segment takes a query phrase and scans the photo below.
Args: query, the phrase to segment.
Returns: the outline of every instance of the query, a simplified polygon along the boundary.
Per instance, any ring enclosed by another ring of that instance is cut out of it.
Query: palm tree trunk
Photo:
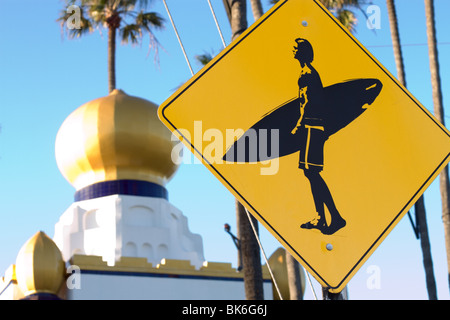
[[[397,70],[397,77],[399,81],[402,85],[406,87],[406,81],[404,67],[402,49],[401,47],[398,26],[398,21],[395,8],[394,0],[386,0],[387,4],[388,13],[392,40],[394,53],[395,62]]]
[[[426,23],[429,55],[431,79],[434,110],[434,114],[438,121],[445,125],[444,122],[444,114],[439,67],[436,35],[434,15],[434,0],[425,0],[425,5]],[[448,167],[447,167],[440,173],[440,187],[442,207],[442,219],[444,227],[444,233],[445,237],[449,280],[449,287],[450,285],[450,202],[450,191]]]
[[[116,90],[116,72],[115,68],[116,40],[116,28],[110,26],[108,29],[108,84],[109,92],[112,92],[115,88]]]
[[[431,254],[426,217],[426,213],[423,196],[421,196],[415,204],[416,222],[419,226],[424,268],[425,272],[428,295],[430,300],[435,300],[437,296],[435,279]],[[394,0],[386,0],[390,25],[391,34],[394,52],[394,56],[397,70],[397,78],[402,85],[406,87],[406,78],[399,32],[398,22]]]
[[[261,0],[250,0],[250,2],[254,19],[256,22],[263,14],[263,10]]]
[[[432,258],[427,225],[425,209],[424,201],[423,197],[419,197],[421,198],[415,203],[416,220],[419,225],[420,238],[423,256],[423,262],[425,271],[426,279],[426,283],[428,294],[429,300],[437,300],[437,292],[435,279],[434,274]]]
[[[242,261],[246,300],[264,300],[263,287],[262,268],[261,263],[260,250],[254,233],[252,229],[244,207],[236,199],[237,236],[240,242],[240,253]],[[228,0],[224,2],[226,10],[230,10],[230,19],[232,34],[232,41],[241,35],[247,28],[247,20],[246,16],[247,12],[246,0]],[[255,218],[251,218],[256,229],[257,227],[257,222]]]
[[[302,291],[300,273],[300,267],[298,262],[286,249],[286,263],[288,280],[289,290],[289,296],[290,300],[303,300]]]
[[[244,207],[236,199],[236,212],[238,232],[238,236],[240,243],[241,256],[243,269],[242,270],[244,279],[245,295],[247,300],[264,300],[262,271],[260,249],[254,233]],[[251,217],[253,225],[258,232],[258,225],[255,218]]]
[[[242,34],[248,27],[246,13],[247,15],[247,5],[245,0],[227,0],[229,4],[231,2],[230,8],[231,16],[232,41]]]
[[[228,18],[228,20],[231,26],[231,5],[229,0],[223,0],[224,7]]]

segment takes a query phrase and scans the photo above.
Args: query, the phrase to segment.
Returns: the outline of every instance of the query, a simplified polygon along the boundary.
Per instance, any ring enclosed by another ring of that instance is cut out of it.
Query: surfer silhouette
[[[324,132],[327,130],[325,121],[326,109],[326,105],[324,102],[324,89],[319,75],[312,65],[314,54],[311,44],[305,39],[298,38],[294,47],[294,58],[298,60],[300,64],[300,75],[298,80],[299,94],[299,109],[300,115],[296,125],[290,133],[299,136],[300,151],[299,158],[299,168],[303,169],[305,177],[309,180],[317,214],[317,216],[312,220],[301,225],[301,228],[308,229],[318,229],[324,234],[332,234],[345,226],[346,222],[341,216],[337,209],[328,186],[320,173],[323,169],[324,165],[324,145],[327,138]],[[325,206],[327,207],[331,217],[331,223],[327,225],[325,214]]]
[[[324,146],[329,137],[343,129],[364,113],[368,106],[376,100],[382,89],[382,84],[380,80],[371,78],[347,80],[324,87],[318,72],[313,66],[314,54],[312,46],[308,40],[300,38],[295,40],[294,57],[300,64],[300,74],[298,78],[298,94],[265,114],[235,142],[228,149],[222,159],[228,162],[259,162],[282,157],[299,152],[299,159],[298,168],[303,170],[305,176],[309,182],[316,210],[316,216],[311,220],[300,225],[301,229],[316,229],[326,235],[330,235],[345,227],[347,223],[338,210],[329,188],[321,174],[324,169]],[[267,132],[278,131],[277,150],[272,150],[272,143],[268,142]],[[326,206],[331,218],[328,224],[325,213]]]

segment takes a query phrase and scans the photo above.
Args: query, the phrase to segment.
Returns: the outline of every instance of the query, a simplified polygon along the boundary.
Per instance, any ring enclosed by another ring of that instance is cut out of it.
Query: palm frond
[[[136,44],[142,38],[144,31],[150,34],[150,39],[156,39],[153,34],[152,29],[160,29],[164,27],[164,20],[158,13],[154,12],[149,12],[145,13],[142,11],[136,15],[135,22],[130,24],[126,24],[123,28],[118,29],[122,39],[122,43],[128,43],[130,40],[132,44]],[[156,45],[155,41],[151,41],[152,45]]]
[[[68,1],[69,4],[66,9],[60,11],[60,16],[57,20],[60,24],[62,34],[66,31],[68,38],[76,38],[80,37],[85,34],[90,33],[94,31],[94,26],[91,20],[85,14],[85,8],[80,7],[80,11],[79,22],[80,23],[79,28],[75,28],[69,29],[67,26],[68,21],[73,18],[72,15],[74,14],[71,10],[67,10],[76,2],[73,0]]]
[[[142,37],[142,31],[140,26],[136,24],[129,24],[123,27],[124,28],[119,29],[119,33],[123,44],[126,44],[130,42],[134,45],[137,44]]]
[[[213,54],[208,52],[204,52],[204,53],[199,55],[195,55],[194,57],[197,63],[203,66],[207,65],[213,58]]]
[[[165,19],[157,13],[155,12],[149,12],[143,13],[145,12],[141,11],[137,14],[136,19],[136,24],[143,26],[147,31],[152,28],[158,29],[162,29],[164,25]]]
[[[355,32],[357,23],[357,19],[355,15],[352,11],[345,9],[339,9],[336,14],[336,18],[343,24],[345,28],[351,32]]]
[[[367,14],[362,7],[364,5],[368,5],[372,3],[370,0],[364,1],[366,0],[320,0],[321,3],[330,10],[339,21],[352,33],[356,31],[357,19],[353,9],[357,9],[367,18]]]
[[[81,28],[77,29],[78,28],[71,29],[68,31],[70,39],[71,38],[79,38],[82,36],[93,32],[95,28],[93,26],[90,20],[83,18],[81,18]]]
[[[357,0],[320,0],[320,1],[323,5],[329,9],[336,9],[338,10],[346,7],[361,8],[361,6],[367,1]]]
[[[342,0],[320,0],[320,1],[324,6],[330,10],[331,9],[339,9],[343,7],[344,6],[343,2],[345,2]]]
[[[106,8],[107,8],[105,4],[103,3],[94,3],[89,6],[89,15],[94,22],[98,24],[104,23],[105,22],[107,18],[106,13],[107,12]]]

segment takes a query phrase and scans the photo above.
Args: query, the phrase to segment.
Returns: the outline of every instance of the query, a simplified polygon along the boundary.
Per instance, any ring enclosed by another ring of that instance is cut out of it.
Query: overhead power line
[[[403,47],[414,46],[428,46],[428,44],[426,43],[415,43],[410,44],[404,44],[400,45]],[[386,44],[388,45],[369,45],[365,46],[366,48],[387,47],[391,47],[394,45],[390,44]],[[450,42],[439,42],[441,43],[436,43],[439,45],[450,45]]]

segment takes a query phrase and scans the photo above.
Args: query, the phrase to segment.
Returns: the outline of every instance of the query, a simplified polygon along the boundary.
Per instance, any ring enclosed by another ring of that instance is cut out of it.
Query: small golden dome
[[[20,250],[16,259],[16,278],[19,286],[25,296],[37,293],[48,293],[57,295],[65,277],[65,264],[63,260],[61,252],[54,242],[43,231],[38,232],[25,243]]]
[[[271,268],[283,299],[289,300],[290,298],[289,280],[288,278],[286,258],[286,250],[283,248],[279,248],[269,257],[269,264]],[[301,285],[302,295],[304,295],[305,289],[305,276],[303,268],[299,266],[300,279]],[[274,300],[280,300],[278,293],[274,285],[273,286],[273,292]]]
[[[172,160],[172,150],[176,142],[171,140],[171,133],[160,121],[157,115],[157,106],[151,102],[140,98],[127,95],[122,91],[116,89],[107,96],[93,100],[76,109],[63,123],[57,135],[55,147],[55,152],[57,164],[64,177],[78,190],[95,183],[114,180],[139,180],[152,182],[164,186],[175,172],[178,167]]]

